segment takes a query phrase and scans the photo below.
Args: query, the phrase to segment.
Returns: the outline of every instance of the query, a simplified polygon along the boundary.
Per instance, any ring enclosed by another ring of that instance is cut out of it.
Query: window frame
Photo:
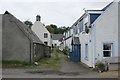
[[[110,43],[112,42],[108,43],[103,43],[102,48],[103,46],[102,50],[104,59],[106,57],[112,57],[113,55],[113,49],[114,45],[113,47],[114,43]],[[105,45],[108,44],[111,46],[110,49],[111,50],[104,50],[104,45]],[[104,52],[106,51],[109,51],[110,52],[110,56],[105,56]]]
[[[48,33],[44,33],[44,38],[48,38]]]

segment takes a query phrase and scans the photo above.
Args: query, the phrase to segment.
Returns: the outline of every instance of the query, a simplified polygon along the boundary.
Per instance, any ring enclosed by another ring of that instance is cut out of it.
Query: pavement
[[[87,66],[86,68],[83,64],[82,66],[82,63],[77,63],[65,60],[66,57],[64,56],[66,55],[60,54],[60,58],[61,68],[60,70],[44,69],[35,68],[27,69],[11,68],[6,68],[2,69],[2,77],[5,78],[102,78],[103,76],[99,73],[95,72],[97,71],[90,70]]]

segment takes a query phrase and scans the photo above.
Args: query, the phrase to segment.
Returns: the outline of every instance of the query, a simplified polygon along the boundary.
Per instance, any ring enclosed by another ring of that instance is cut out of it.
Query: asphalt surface
[[[59,70],[43,69],[38,69],[40,68],[36,69],[35,68],[27,69],[23,69],[13,68],[15,69],[11,68],[6,68],[2,69],[2,77],[5,78],[101,78],[100,74],[96,72],[89,69],[88,67],[84,66],[80,63],[70,62],[72,61],[67,61],[65,60],[65,56],[62,54],[60,55],[61,59],[60,58],[61,65],[61,69]]]

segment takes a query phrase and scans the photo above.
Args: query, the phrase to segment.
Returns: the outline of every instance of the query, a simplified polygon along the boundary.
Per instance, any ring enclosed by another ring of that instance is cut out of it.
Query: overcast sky
[[[6,10],[8,11],[16,17],[22,21],[29,20],[33,22],[34,23],[36,19],[35,18],[38,13],[41,17],[41,22],[45,24],[46,25],[50,24],[54,24],[58,26],[58,27],[63,26],[70,26],[81,16],[83,12],[83,8],[88,9],[102,9],[104,7],[113,0],[18,0],[20,1],[16,0],[0,0],[0,14],[3,14]]]

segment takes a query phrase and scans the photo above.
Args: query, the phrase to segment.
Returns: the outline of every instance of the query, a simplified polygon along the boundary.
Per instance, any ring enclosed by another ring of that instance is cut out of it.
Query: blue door
[[[80,44],[74,44],[76,45],[72,45],[72,52],[70,52],[70,60],[76,62],[80,62],[81,60],[81,49]]]

